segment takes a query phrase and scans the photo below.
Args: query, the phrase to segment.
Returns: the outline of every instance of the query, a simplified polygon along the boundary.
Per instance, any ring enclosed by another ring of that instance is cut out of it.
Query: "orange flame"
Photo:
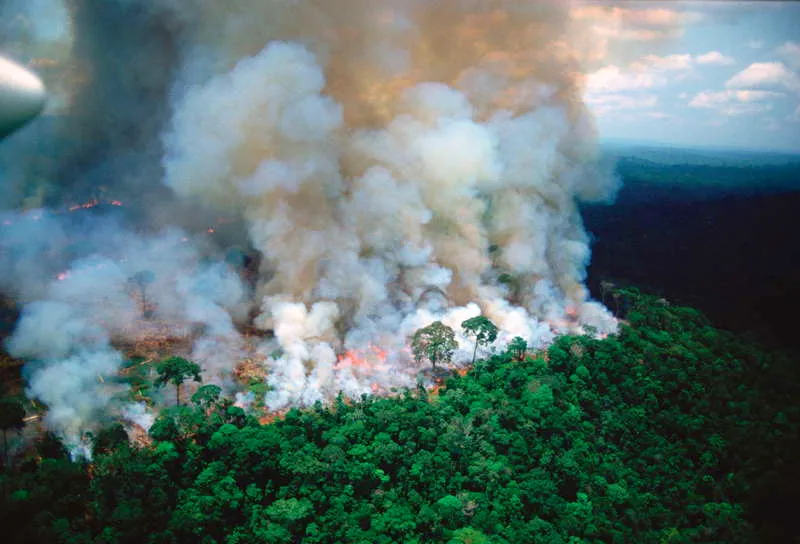
[[[350,350],[339,356],[335,368],[336,370],[351,369],[360,374],[369,374],[382,371],[386,368],[386,358],[389,356],[387,351],[375,345],[371,345],[367,348],[358,350]],[[374,382],[369,385],[373,394],[381,393],[382,387],[378,382]]]
[[[357,368],[366,370],[373,369],[377,369],[384,366],[388,353],[380,347],[371,344],[368,348],[360,350],[349,350],[339,356],[335,369],[350,368]]]

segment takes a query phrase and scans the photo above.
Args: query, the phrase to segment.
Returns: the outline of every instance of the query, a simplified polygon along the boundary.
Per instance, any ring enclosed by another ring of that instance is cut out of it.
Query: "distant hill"
[[[624,179],[624,187],[618,198],[618,203],[627,203],[670,200],[688,201],[714,199],[732,195],[774,194],[790,191],[800,191],[800,155],[754,152],[698,150],[607,145],[603,149],[605,160],[616,162],[617,173]]]
[[[690,148],[644,144],[620,141],[604,141],[600,146],[603,153],[610,156],[642,159],[665,165],[733,166],[740,167],[744,165],[755,166],[800,164],[800,153],[794,153],[707,147],[703,148]]]

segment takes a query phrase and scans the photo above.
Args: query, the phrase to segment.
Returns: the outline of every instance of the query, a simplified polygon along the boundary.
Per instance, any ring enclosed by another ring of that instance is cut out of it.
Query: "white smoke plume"
[[[21,294],[35,292],[39,299],[26,305],[7,346],[10,355],[32,361],[26,370],[29,396],[48,405],[46,423],[64,439],[74,457],[90,455],[83,435],[111,416],[119,415],[125,390],[116,379],[123,362],[123,356],[116,345],[148,336],[187,337],[193,328],[201,328],[194,336],[193,357],[202,365],[207,379],[225,379],[232,369],[230,361],[238,359],[242,338],[232,322],[245,298],[245,291],[236,273],[223,262],[205,262],[199,248],[181,231],[175,229],[148,236],[133,233],[108,223],[96,222],[106,228],[102,234],[76,231],[42,211],[44,225],[60,225],[61,234],[106,244],[88,256],[73,262],[69,268],[51,276],[45,283],[46,288],[37,291],[22,278],[17,281]],[[50,247],[42,238],[48,235],[45,229],[26,229],[27,237],[11,237],[0,242],[1,253],[13,255],[19,246],[29,248],[20,263],[29,263],[39,259],[46,262]],[[145,286],[137,280],[144,270],[151,277]],[[122,408],[121,416],[131,418],[131,406]],[[30,283],[42,281],[41,275],[32,277]]]
[[[149,431],[150,428],[155,420],[155,415],[149,411],[146,405],[142,402],[128,404],[122,407],[121,412],[122,419],[139,426],[145,431]]]
[[[618,324],[604,307],[590,300],[584,283],[590,251],[577,203],[612,199],[618,180],[598,166],[593,121],[582,100],[586,63],[597,61],[587,23],[574,16],[570,2],[503,0],[300,0],[241,0],[232,4],[207,0],[110,0],[100,5],[83,0],[63,0],[68,15],[69,53],[61,65],[80,67],[60,121],[75,128],[76,143],[54,169],[62,177],[76,174],[81,184],[147,195],[148,210],[133,226],[76,232],[60,225],[51,235],[88,240],[93,247],[53,282],[35,264],[54,261],[47,229],[17,235],[17,246],[30,234],[33,249],[7,260],[16,273],[1,286],[28,304],[8,347],[14,355],[37,361],[29,372],[30,393],[50,405],[49,422],[72,444],[115,401],[102,382],[120,369],[119,341],[149,334],[152,322],[170,323],[174,330],[202,326],[189,355],[201,362],[207,378],[225,384],[236,363],[255,348],[266,361],[267,406],[274,410],[329,399],[341,391],[351,397],[414,385],[421,367],[409,356],[408,341],[417,329],[439,319],[459,333],[455,363],[471,361],[473,342],[460,331],[460,322],[482,312],[501,328],[495,350],[519,335],[535,348],[545,347],[558,334],[594,329],[601,334],[615,333]],[[250,248],[261,257],[253,288],[239,281],[244,272],[221,259],[227,246],[202,243],[190,232],[210,211],[244,222],[246,238],[229,242]],[[266,331],[256,348],[241,332],[244,324]],[[153,274],[139,294],[131,279],[144,270]],[[121,38],[108,21],[124,22],[130,31]],[[161,181],[175,196],[167,199],[152,183]],[[150,299],[153,316],[143,316],[142,298]],[[56,332],[51,329],[55,307],[62,321]]]
[[[580,53],[570,49],[568,6],[547,2],[449,2],[303,2],[292,8],[273,2],[243,2],[233,11],[205,3],[166,5],[184,21],[185,70],[175,86],[174,116],[164,140],[166,183],[180,195],[246,218],[251,243],[264,256],[256,300],[263,300],[256,325],[275,331],[279,354],[270,358],[268,405],[275,409],[294,404],[309,404],[342,390],[352,395],[406,383],[413,366],[402,349],[415,329],[439,319],[458,329],[462,320],[482,312],[501,325],[501,343],[518,334],[535,346],[543,346],[556,335],[590,325],[602,333],[614,332],[617,323],[600,305],[589,301],[583,283],[590,250],[577,208],[578,199],[606,199],[616,187],[613,177],[596,169],[592,121],[581,101]],[[385,351],[395,373],[375,371],[376,365],[342,365],[335,355],[346,349],[370,358],[373,346]],[[434,305],[424,296],[433,290],[443,295]],[[469,341],[461,337],[464,355],[469,352]]]
[[[102,328],[81,317],[79,311],[65,303],[47,301],[34,303],[26,307],[14,336],[9,343],[9,350],[13,355],[37,361],[26,369],[29,373],[28,395],[45,403],[49,409],[44,421],[61,436],[74,458],[89,455],[83,435],[100,419],[117,388],[105,385],[105,380],[114,377],[122,361],[120,354],[109,345],[109,339]]]

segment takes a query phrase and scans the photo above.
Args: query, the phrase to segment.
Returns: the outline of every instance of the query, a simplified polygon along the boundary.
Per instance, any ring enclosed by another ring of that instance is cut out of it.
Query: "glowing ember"
[[[152,443],[152,439],[146,430],[139,425],[132,422],[127,430],[130,442],[135,446],[140,448],[149,447]]]
[[[71,276],[71,270],[66,270],[56,274],[55,278],[59,281],[63,281]],[[109,266],[104,263],[99,263],[88,268],[97,270],[106,268]]]
[[[81,209],[88,209],[96,206],[100,203],[97,199],[93,199],[89,201],[81,204],[77,204],[72,206],[67,209],[70,211],[75,211]]]
[[[431,396],[438,396],[441,388],[443,387],[443,383],[437,383],[435,384],[429,388],[429,392]]]
[[[80,204],[76,204],[66,208],[71,212],[77,211],[83,209],[89,209],[97,206],[104,203],[114,206],[119,207],[123,206],[123,202],[119,200],[112,200],[102,201],[98,199],[93,199]]]
[[[281,410],[283,411],[270,412],[263,416],[258,419],[259,423],[263,425],[271,424],[277,420],[282,419],[286,412],[285,410]]]

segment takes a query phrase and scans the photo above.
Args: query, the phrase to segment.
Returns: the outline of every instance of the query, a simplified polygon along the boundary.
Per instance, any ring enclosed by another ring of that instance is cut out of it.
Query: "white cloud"
[[[588,75],[587,80],[587,89],[589,93],[614,93],[622,91],[633,91],[663,86],[667,84],[670,79],[679,79],[686,74],[670,75],[668,79],[665,74],[669,72],[687,72],[692,69],[693,60],[691,54],[660,56],[654,55],[647,55],[632,63],[627,68],[621,68],[616,65],[608,65]]]
[[[611,65],[600,69],[590,74],[587,79],[587,89],[590,94],[599,93],[614,93],[622,91],[638,90],[652,88],[659,82],[654,75],[644,72],[637,73],[633,72],[625,72],[615,65]]]
[[[753,103],[746,103],[742,104],[733,104],[723,107],[719,111],[722,115],[727,116],[753,115],[754,114],[767,112],[773,110],[773,105],[768,103],[767,104]]]
[[[785,96],[784,93],[770,91],[756,90],[727,90],[717,92],[707,91],[701,92],[696,95],[689,104],[692,107],[714,107],[719,104],[734,102],[756,102]]]
[[[704,65],[731,65],[735,63],[734,59],[721,53],[718,51],[712,51],[696,57],[697,64]]]
[[[784,93],[771,91],[751,90],[738,90],[734,91],[736,99],[742,102],[749,102],[760,101],[777,98],[781,98],[787,96]]]
[[[717,92],[707,91],[698,93],[689,103],[689,107],[712,109],[726,116],[734,116],[758,113],[772,110],[773,104],[768,100],[784,97],[783,93],[759,90],[726,90]]]
[[[782,86],[790,90],[796,91],[800,91],[800,77],[789,69],[781,62],[768,62],[764,63],[754,63],[735,75],[726,82],[725,86],[730,89],[741,88],[766,87],[771,87]]]
[[[655,107],[658,103],[657,95],[643,94],[630,95],[617,93],[617,94],[591,95],[587,97],[587,103],[596,116],[604,116],[616,112],[630,110],[641,110]]]
[[[647,55],[631,65],[632,69],[637,71],[648,70],[660,71],[661,72],[687,70],[692,68],[692,58],[690,54],[685,54],[679,55],[678,54],[661,57],[654,55]]]
[[[751,48],[752,49],[760,49],[764,47],[764,42],[761,40],[751,40],[746,43],[747,47]]]
[[[776,53],[784,59],[789,66],[796,70],[800,68],[800,44],[788,41],[776,49]]]

